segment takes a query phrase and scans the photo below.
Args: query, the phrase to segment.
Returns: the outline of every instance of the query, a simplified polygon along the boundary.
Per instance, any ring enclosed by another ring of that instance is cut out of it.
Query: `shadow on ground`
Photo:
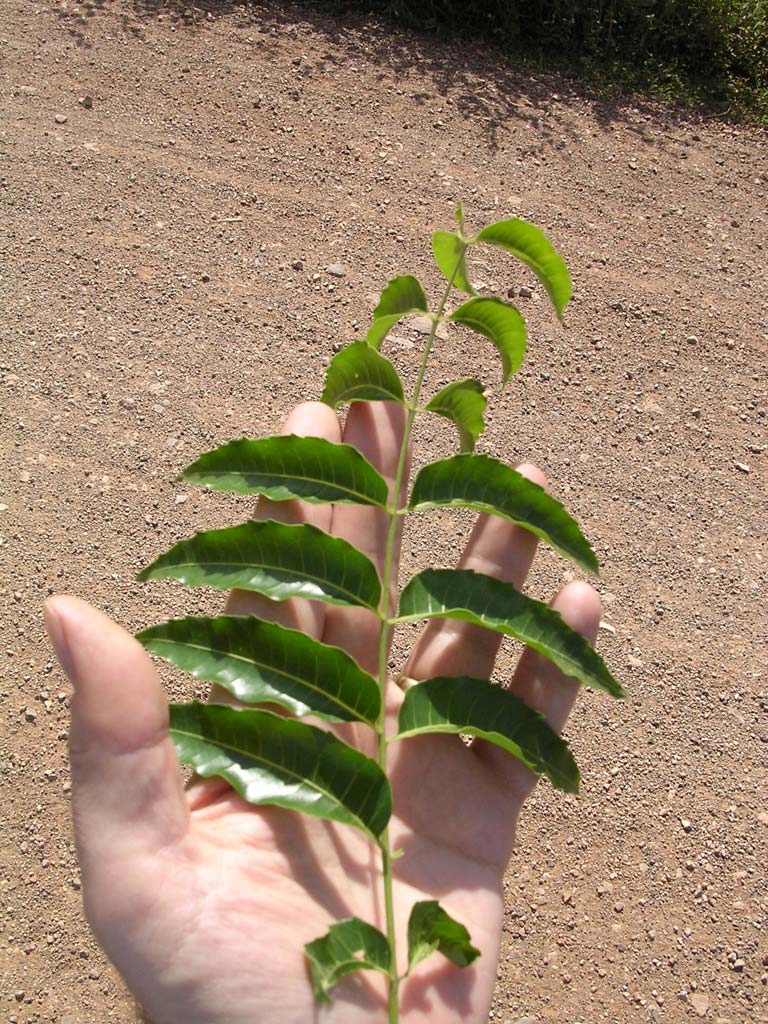
[[[636,133],[643,143],[663,149],[673,140],[657,129],[673,131],[681,122],[689,125],[698,115],[670,104],[659,105],[615,89],[611,95],[600,93],[579,78],[577,72],[553,71],[507,55],[489,43],[437,33],[429,34],[406,30],[383,20],[381,16],[353,11],[340,11],[338,3],[321,0],[245,0],[207,0],[194,4],[176,0],[125,0],[121,20],[125,31],[141,38],[147,23],[162,16],[189,32],[204,33],[223,16],[237,16],[244,27],[256,27],[262,34],[285,35],[308,33],[344,50],[348,56],[379,64],[382,79],[399,80],[414,70],[431,77],[436,92],[443,97],[450,96],[455,110],[480,125],[486,144],[495,149],[500,127],[510,121],[524,122],[538,129],[538,146],[555,146],[559,137],[571,135],[567,121],[557,114],[560,100],[585,102],[602,128],[617,123]],[[85,0],[75,9],[64,0],[56,0],[53,11],[62,21],[79,46],[89,47],[89,24],[102,13],[114,14],[115,0]],[[652,133],[643,130],[644,115],[653,118],[656,130]],[[415,93],[415,102],[425,102],[429,95]],[[330,52],[324,56],[332,63],[337,56]],[[549,126],[539,123],[544,114]]]

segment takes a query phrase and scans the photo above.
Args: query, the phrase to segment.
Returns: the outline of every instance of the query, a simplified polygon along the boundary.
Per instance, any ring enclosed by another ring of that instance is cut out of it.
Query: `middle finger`
[[[409,459],[406,460],[399,496],[394,494],[396,473],[407,413],[401,405],[389,402],[353,403],[348,414],[342,440],[359,450],[387,481],[390,501],[400,507],[407,485]],[[375,672],[377,667],[380,620],[376,614],[365,609],[329,607],[326,611],[323,642],[344,648],[366,671]],[[366,506],[335,505],[333,511],[331,533],[348,541],[370,558],[383,580],[389,517],[384,509]],[[396,588],[403,517],[398,517],[391,581],[391,591]]]

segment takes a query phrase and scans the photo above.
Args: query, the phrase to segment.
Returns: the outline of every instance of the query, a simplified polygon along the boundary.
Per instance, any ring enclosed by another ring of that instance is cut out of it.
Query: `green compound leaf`
[[[474,296],[476,292],[469,279],[465,256],[466,244],[456,232],[436,231],[432,237],[432,248],[436,264],[447,281],[452,280],[454,285],[459,289]]]
[[[303,946],[309,962],[315,999],[319,1002],[330,1002],[330,991],[346,975],[354,971],[368,969],[377,970],[389,976],[392,972],[390,947],[387,938],[376,928],[354,916],[331,925],[326,935]]]
[[[436,949],[458,967],[467,967],[480,955],[480,951],[471,944],[470,935],[466,928],[450,916],[439,904],[436,900],[418,902],[413,906],[408,923],[408,938],[409,972]]]
[[[391,280],[381,294],[380,301],[373,313],[374,322],[366,337],[366,342],[377,350],[382,341],[395,323],[405,316],[411,314],[423,314],[428,312],[427,298],[421,285],[413,275],[403,275]]]
[[[250,616],[219,616],[214,618],[188,617],[169,621],[142,631],[136,637],[147,649],[198,678],[219,684],[241,701],[248,704],[277,703],[298,716],[309,714],[335,721],[364,721],[372,725],[376,723],[380,708],[380,693],[375,682],[345,651],[324,644],[301,632]]]
[[[408,689],[399,713],[399,733],[392,739],[404,739],[422,734],[441,733],[466,734],[481,738],[506,750],[537,775],[546,774],[555,787],[573,793],[578,792],[579,773],[567,744],[548,724],[543,715],[532,710],[516,695],[484,680],[467,677],[446,678],[431,678]]]
[[[396,622],[416,621],[420,619],[445,617],[462,620],[518,639],[550,660],[567,676],[576,678],[585,685],[618,697],[624,696],[622,688],[609,672],[602,659],[580,634],[566,624],[559,613],[519,592],[512,584],[469,570],[427,570],[412,578],[402,592]]]
[[[565,263],[542,231],[529,223],[520,219],[515,218],[494,223],[483,229],[473,241],[488,243],[502,248],[511,253],[532,269],[546,290],[560,319],[571,296],[571,282],[569,273]]]
[[[345,347],[332,359],[326,372],[325,385],[321,400],[335,409],[345,403],[382,400],[404,403],[402,384],[394,365],[366,342],[358,340]]]
[[[471,452],[478,438],[485,426],[483,416],[487,403],[483,385],[478,380],[470,378],[451,383],[436,394],[424,408],[449,419],[456,425],[459,432],[461,452]]]
[[[522,363],[526,351],[527,335],[524,319],[515,307],[495,297],[476,297],[463,304],[447,318],[451,321],[461,323],[489,339],[499,351],[502,360],[503,380],[505,384]]]
[[[241,494],[259,494],[277,502],[296,498],[313,503],[348,503],[386,507],[388,495],[387,483],[368,461],[353,447],[319,438],[290,435],[253,440],[244,438],[229,442],[201,456],[181,474],[184,480],[218,490],[231,491]]]
[[[368,558],[346,541],[332,537],[310,524],[287,525],[271,521],[249,522],[237,526],[203,532],[181,541],[139,573],[138,580],[175,578],[190,586],[206,585],[222,590],[237,588],[260,593],[274,600],[300,597],[339,605],[358,605],[377,610],[381,594],[381,585],[375,567]]]
[[[594,552],[578,526],[561,504],[542,488],[500,461],[485,455],[463,454],[425,466],[416,478],[408,505],[413,511],[438,507],[462,507],[503,517],[534,533],[587,571],[598,572],[598,564]]]
[[[262,710],[238,710],[226,705],[195,703],[170,705],[170,734],[181,762],[192,767],[201,777],[221,776],[250,804],[277,806],[356,827],[376,841],[388,822],[391,811],[391,791],[386,777],[375,762],[325,730]]]

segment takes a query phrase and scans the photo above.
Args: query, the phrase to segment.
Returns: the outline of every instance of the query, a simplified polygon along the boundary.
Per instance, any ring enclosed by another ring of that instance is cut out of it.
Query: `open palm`
[[[74,598],[53,598],[47,606],[48,627],[62,663],[73,682],[71,749],[74,815],[87,915],[99,940],[155,1024],[296,1024],[311,1021],[384,1023],[387,1018],[384,978],[360,971],[338,984],[330,1007],[313,1001],[302,947],[339,919],[354,915],[383,928],[379,852],[356,830],[275,808],[251,808],[221,780],[197,780],[185,791],[168,728],[167,704],[151,661],[139,643],[100,613]],[[518,812],[535,779],[506,752],[477,740],[469,747],[456,736],[430,736],[394,745],[388,762],[395,806],[389,828],[393,848],[403,852],[394,864],[396,912],[401,955],[407,919],[414,901],[433,898],[466,927],[482,956],[464,970],[435,955],[422,964],[401,987],[401,1021],[476,1024],[486,1021],[494,984],[503,908],[501,880],[511,851]],[[229,610],[272,619],[347,650],[364,668],[375,673],[379,619],[371,612],[293,600],[278,604],[250,593],[234,592]],[[392,485],[403,426],[403,409],[383,403],[353,405],[343,431],[328,407],[309,402],[295,409],[285,430],[355,445]],[[423,631],[403,674],[405,680],[442,675],[490,676],[500,636],[460,621],[434,620]],[[380,569],[387,523],[381,509],[260,502],[256,516],[312,524],[355,543]],[[535,553],[536,537],[504,520],[480,516],[460,564],[522,586]],[[569,712],[577,686],[538,655],[527,649],[509,685],[560,730]],[[570,625],[594,640],[600,613],[598,597],[587,584],[573,583],[553,603]],[[336,726],[343,738],[372,754],[373,734],[363,726]],[[389,714],[396,715],[403,692],[393,681],[387,697]],[[519,467],[530,477],[544,482],[533,467]]]

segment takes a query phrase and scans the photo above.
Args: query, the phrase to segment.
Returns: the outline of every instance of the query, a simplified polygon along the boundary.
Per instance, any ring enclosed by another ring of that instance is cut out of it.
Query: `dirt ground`
[[[286,4],[193,8],[159,0],[0,0],[2,259],[0,574],[2,643],[0,1019],[11,1024],[133,1022],[136,1012],[84,923],[70,826],[66,743],[68,688],[44,637],[40,606],[48,593],[67,591],[91,600],[131,629],[219,605],[216,596],[135,582],[135,572],[181,535],[237,521],[243,504],[182,486],[173,478],[196,454],[234,436],[267,434],[298,399],[316,396],[332,346],[364,331],[375,294],[395,273],[416,272],[435,295],[428,239],[463,197],[471,225],[517,214],[547,230],[571,266],[577,293],[561,328],[534,281],[507,260],[479,254],[474,277],[497,289],[532,287],[518,302],[530,323],[530,357],[502,395],[496,354],[473,335],[452,336],[437,355],[428,386],[475,374],[490,385],[489,426],[479,448],[505,459],[536,461],[597,547],[605,612],[599,648],[631,694],[624,704],[585,693],[567,731],[585,778],[579,800],[540,787],[526,809],[507,883],[508,907],[492,1022],[757,1024],[768,1020],[768,684],[766,680],[766,531],[768,295],[768,140],[763,132],[683,118],[668,109],[595,101],[563,79],[505,72],[479,50],[327,19]],[[448,513],[417,528],[406,545],[406,573],[429,551],[450,565],[469,521]],[[529,586],[545,598],[572,574],[564,561],[544,550]],[[406,378],[416,369],[418,334],[402,326],[390,350]],[[447,424],[421,427],[424,458],[447,453],[454,442]],[[175,694],[195,688],[168,675]]]

